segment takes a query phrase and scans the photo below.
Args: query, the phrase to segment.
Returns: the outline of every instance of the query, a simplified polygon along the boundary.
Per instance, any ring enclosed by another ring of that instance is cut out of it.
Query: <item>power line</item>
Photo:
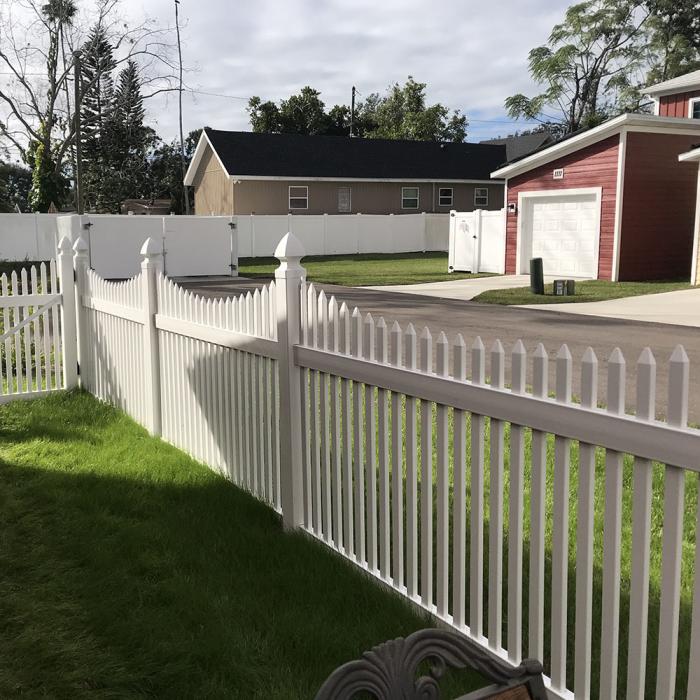
[[[183,88],[183,90],[190,93],[229,99],[248,101],[251,98],[245,97],[205,91],[190,88]],[[476,119],[470,118],[467,114],[468,121],[471,122],[483,123],[506,124],[510,125],[514,123],[513,121],[503,120],[490,120]],[[525,126],[530,125],[534,125],[539,124],[539,122],[517,122]],[[355,94],[360,95],[359,90]]]

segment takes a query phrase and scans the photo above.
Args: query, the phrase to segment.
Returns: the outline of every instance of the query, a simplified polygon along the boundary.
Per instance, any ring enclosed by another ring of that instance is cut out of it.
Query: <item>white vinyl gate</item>
[[[67,238],[59,246],[58,259],[0,276],[0,405],[13,400],[38,397],[59,389],[69,388],[77,385],[77,357],[75,291],[73,272],[73,251]]]
[[[501,274],[505,273],[505,210],[493,211],[477,210],[472,212],[461,212],[451,211],[450,216],[448,272],[460,271],[465,272],[485,272]]]

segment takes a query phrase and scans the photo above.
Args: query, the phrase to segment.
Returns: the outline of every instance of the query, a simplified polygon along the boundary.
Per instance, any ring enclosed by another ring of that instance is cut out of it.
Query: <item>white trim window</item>
[[[689,118],[694,119],[700,119],[700,98],[694,98],[689,100]]]
[[[401,209],[408,209],[417,210],[419,207],[419,187],[401,187],[401,194],[402,198],[401,203]]]
[[[290,210],[304,210],[308,209],[309,198],[308,191],[308,186],[289,186],[288,191],[288,202]]]
[[[438,193],[439,198],[438,199],[439,206],[446,206],[453,207],[453,187],[440,187]]]
[[[474,191],[474,207],[484,207],[488,206],[489,198],[489,192],[488,188],[484,187],[476,187]]]

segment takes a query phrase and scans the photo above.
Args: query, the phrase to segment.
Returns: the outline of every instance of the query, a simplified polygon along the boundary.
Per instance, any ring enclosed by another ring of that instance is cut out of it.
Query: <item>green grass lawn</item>
[[[277,514],[174,448],[150,436],[125,415],[83,393],[72,392],[0,407],[0,697],[50,698],[311,698],[330,670],[376,644],[431,624],[344,560],[304,535],[284,533]],[[446,683],[449,698],[484,684],[473,675],[459,674]]]
[[[692,284],[677,281],[665,282],[613,282],[601,280],[576,280],[576,292],[574,296],[553,296],[552,284],[545,285],[545,295],[536,295],[532,294],[529,287],[524,287],[486,291],[476,297],[475,302],[504,305],[571,303],[589,302],[658,293],[693,288]]]
[[[303,259],[301,264],[307,269],[307,279],[312,282],[352,286],[372,286],[423,283],[489,276],[486,274],[448,273],[448,254],[440,252],[425,252],[384,255],[376,254],[325,256],[310,256]],[[244,277],[257,278],[272,278],[279,263],[275,258],[240,258],[239,263],[239,274]]]

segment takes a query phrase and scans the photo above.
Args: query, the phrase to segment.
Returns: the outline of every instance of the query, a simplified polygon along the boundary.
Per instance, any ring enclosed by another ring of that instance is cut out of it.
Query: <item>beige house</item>
[[[424,212],[470,211],[476,209],[502,209],[504,200],[503,181],[490,179],[490,172],[506,162],[506,148],[502,145],[381,140],[342,137],[219,131],[205,128],[185,177],[185,185],[194,187],[196,215],[289,214],[406,214]]]

